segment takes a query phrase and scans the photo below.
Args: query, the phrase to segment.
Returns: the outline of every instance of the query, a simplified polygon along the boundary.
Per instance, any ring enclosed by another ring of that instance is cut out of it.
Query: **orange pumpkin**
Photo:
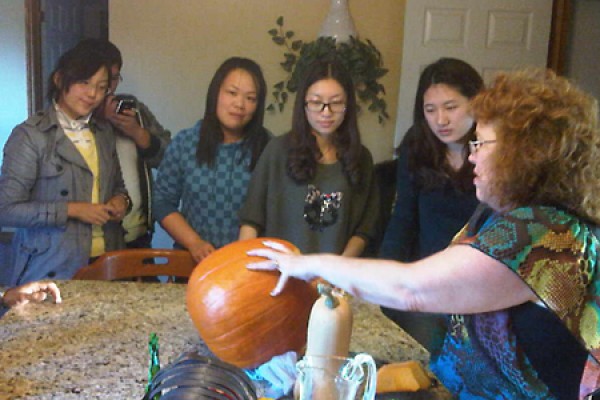
[[[298,249],[290,243],[282,240],[270,238],[256,238],[232,243],[214,252],[203,260],[196,268],[190,277],[187,290],[187,306],[189,314],[201,337],[211,351],[222,360],[241,368],[252,368],[264,363],[274,356],[290,351],[302,352],[306,344],[307,324],[311,308],[318,296],[314,286],[299,280],[291,279],[282,293],[274,298],[269,293],[275,286],[279,276],[278,271],[251,271],[246,268],[247,263],[264,260],[260,257],[251,257],[246,254],[247,250],[264,247],[263,241],[268,240],[278,242],[299,253]]]

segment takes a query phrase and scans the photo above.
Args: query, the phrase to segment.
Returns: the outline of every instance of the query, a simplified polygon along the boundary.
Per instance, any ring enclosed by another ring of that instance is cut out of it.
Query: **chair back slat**
[[[110,281],[117,280],[137,278],[162,276],[188,278],[197,264],[188,251],[183,250],[161,249],[125,249],[105,253],[91,264],[80,269],[72,279],[85,280],[106,280]]]

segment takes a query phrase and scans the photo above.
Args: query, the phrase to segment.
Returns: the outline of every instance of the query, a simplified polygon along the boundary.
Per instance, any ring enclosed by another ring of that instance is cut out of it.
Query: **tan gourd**
[[[341,292],[333,289],[329,284],[319,283],[318,288],[320,296],[313,306],[310,314],[308,327],[306,355],[318,355],[347,357],[349,351],[353,320],[351,307],[347,300]]]
[[[377,382],[376,389],[377,393],[396,392],[413,392],[431,387],[431,381],[421,364],[415,361],[408,361],[406,362],[383,365],[378,371],[377,376]]]
[[[306,356],[323,356],[348,357],[353,319],[351,307],[341,291],[333,289],[331,285],[319,282],[318,289],[320,296],[312,307],[308,324]],[[313,379],[311,395],[315,398],[330,398],[335,391],[335,381],[324,375],[317,374]],[[320,357],[312,361],[312,365],[317,368],[321,368],[335,374],[335,369],[339,361]],[[301,396],[301,382],[297,380],[294,389],[294,399],[298,400]]]

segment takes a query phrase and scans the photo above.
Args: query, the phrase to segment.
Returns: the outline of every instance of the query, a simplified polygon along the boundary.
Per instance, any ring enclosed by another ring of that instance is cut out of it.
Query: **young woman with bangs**
[[[62,55],[49,79],[48,97],[52,103],[45,111],[32,116],[13,130],[5,146],[0,182],[0,226],[17,227],[13,241],[12,262],[6,281],[12,286],[43,279],[70,279],[78,270],[106,251],[116,250],[125,247],[121,221],[129,209],[130,200],[125,189],[115,146],[115,138],[112,126],[94,117],[94,111],[101,105],[110,89],[110,67],[102,54],[91,49],[76,46]]]

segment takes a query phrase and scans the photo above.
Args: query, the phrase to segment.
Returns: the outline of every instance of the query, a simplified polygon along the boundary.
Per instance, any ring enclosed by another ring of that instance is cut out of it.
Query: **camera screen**
[[[121,113],[125,110],[134,108],[136,103],[132,100],[128,99],[123,99],[118,101],[117,105],[116,110],[117,113]]]

